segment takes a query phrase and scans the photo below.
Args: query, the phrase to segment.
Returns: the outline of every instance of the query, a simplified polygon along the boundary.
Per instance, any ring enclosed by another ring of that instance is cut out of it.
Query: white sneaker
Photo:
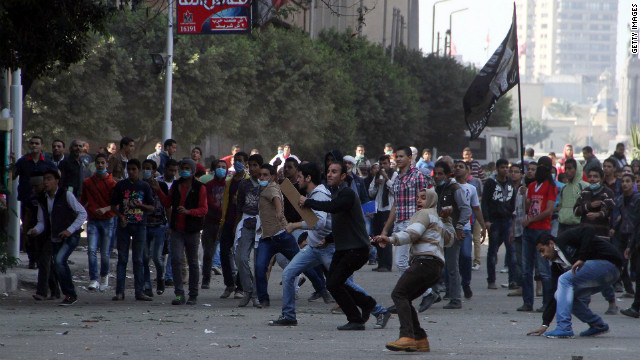
[[[91,280],[88,286],[89,291],[90,290],[97,290],[99,288],[99,284],[98,281],[94,280]]]
[[[509,269],[508,268],[504,268],[500,270],[500,273],[508,273],[509,271]]]
[[[105,291],[105,290],[109,289],[108,283],[109,275],[100,278],[100,289],[101,291]]]
[[[472,266],[472,270],[477,271],[481,270],[480,269],[480,264],[475,264]]]

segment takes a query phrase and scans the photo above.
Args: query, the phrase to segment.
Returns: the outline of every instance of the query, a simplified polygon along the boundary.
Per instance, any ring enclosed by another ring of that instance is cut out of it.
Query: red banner
[[[177,30],[178,34],[203,34],[226,33],[243,33],[251,31],[251,17],[252,13],[250,0],[177,0]]]

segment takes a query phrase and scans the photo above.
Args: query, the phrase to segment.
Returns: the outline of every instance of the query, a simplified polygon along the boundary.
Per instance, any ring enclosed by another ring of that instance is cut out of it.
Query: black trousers
[[[393,253],[392,246],[388,245],[382,248],[379,244],[375,243],[375,247],[377,248],[377,260],[379,268],[385,268],[391,270],[393,262]],[[374,214],[374,217],[372,223],[372,231],[374,235],[380,235],[382,232],[385,224],[390,214],[390,211],[382,211]],[[392,232],[391,228],[386,235],[390,236]]]
[[[369,247],[362,247],[364,248],[336,251],[334,255],[331,263],[327,280],[326,286],[329,291],[347,317],[349,322],[359,323],[363,323],[362,315],[358,307],[362,309],[372,310],[376,305],[376,301],[371,297],[363,294],[344,284],[350,276],[368,262],[369,252]]]
[[[400,337],[408,337],[416,339],[422,339],[427,337],[425,330],[421,328],[418,316],[415,309],[412,304],[413,300],[421,296],[429,288],[437,284],[440,279],[444,265],[441,261],[434,259],[411,259],[410,266],[401,276],[391,294],[391,297],[397,309],[400,323]]]
[[[201,241],[203,250],[202,271],[202,283],[207,284],[210,282],[212,265],[214,255],[217,244],[216,237],[217,239],[217,233],[219,229],[219,223],[213,223],[205,222],[203,230],[201,234]]]
[[[49,290],[52,296],[60,297],[60,291],[55,273],[53,261],[53,250],[51,241],[44,236],[39,236],[31,240],[35,245],[38,257],[37,260],[38,269],[36,293],[46,298]]]
[[[233,261],[232,250],[235,235],[234,232],[234,224],[232,223],[225,222],[219,231],[221,231],[220,242],[220,259],[225,287],[231,287],[235,285],[236,291],[242,292],[242,288],[241,283],[237,274],[234,276],[232,261]]]
[[[624,288],[627,293],[634,293],[633,287],[629,273],[629,260],[624,258],[622,270],[620,273],[620,278],[617,282],[622,282]],[[623,254],[626,248],[632,234],[620,234],[616,233],[613,238],[613,245]]]
[[[631,306],[633,308],[638,311],[640,311],[640,249],[636,249],[631,258],[631,269],[635,268],[635,279],[636,285],[634,301]]]

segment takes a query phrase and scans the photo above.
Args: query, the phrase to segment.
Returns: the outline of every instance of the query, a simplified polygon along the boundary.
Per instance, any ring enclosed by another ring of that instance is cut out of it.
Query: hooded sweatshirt
[[[562,187],[558,195],[559,200],[558,203],[558,220],[560,224],[569,225],[576,225],[580,224],[580,217],[574,214],[574,207],[582,191],[588,188],[590,183],[583,181],[583,170],[582,166],[578,161],[577,164],[576,173],[574,178]]]
[[[333,150],[331,151],[326,153],[324,157],[324,161],[323,163],[325,166],[325,170],[323,174],[322,175],[322,179],[321,183],[326,186],[326,175],[328,171],[328,166],[326,165],[329,155],[333,156],[334,161],[341,162],[343,161],[343,155],[340,150]]]
[[[307,244],[312,247],[317,247],[323,239],[327,237],[331,232],[331,225],[332,227],[331,217],[325,212],[316,210],[312,210],[318,218],[318,221],[311,229],[305,221],[302,222],[302,230],[308,230]],[[331,201],[331,193],[324,185],[320,184],[308,195],[308,198],[317,201]]]
[[[426,255],[436,256],[444,264],[444,246],[450,246],[455,238],[455,231],[449,220],[444,223],[437,213],[438,196],[435,191],[430,189],[426,191],[427,197],[425,208],[415,213],[409,221],[409,224],[405,230],[392,234],[390,238],[392,244],[398,246],[407,244],[411,244],[410,251],[411,257]]]
[[[570,158],[573,158],[573,148],[571,144],[565,144],[564,148],[563,149],[563,158],[558,160],[558,165],[556,166],[558,174],[563,173],[564,173],[565,169],[564,167],[565,165],[566,160]],[[572,152],[570,156],[567,152],[568,148],[572,148]]]

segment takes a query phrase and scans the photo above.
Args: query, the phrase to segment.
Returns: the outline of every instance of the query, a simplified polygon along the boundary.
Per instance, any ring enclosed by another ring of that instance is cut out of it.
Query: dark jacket
[[[584,226],[571,229],[564,231],[556,238],[555,243],[570,264],[568,265],[572,265],[579,260],[585,261],[592,260],[605,260],[610,262],[619,268],[622,267],[623,261],[622,255],[611,243],[596,236],[594,228],[589,226]],[[550,302],[546,307],[543,314],[543,324],[548,326],[556,314],[556,299],[552,298]],[[567,271],[559,263],[553,262],[551,264],[553,291],[555,294],[559,277]]]
[[[85,179],[91,175],[87,163],[81,158],[77,160],[71,157],[65,157],[65,159],[60,162],[59,167],[61,174],[61,180],[62,188],[65,189],[72,187],[72,192],[77,199],[80,199],[82,185]]]
[[[172,230],[176,230],[176,220],[178,217],[178,211],[177,209],[180,205],[181,195],[180,190],[183,179],[179,179],[174,182],[171,191],[172,199],[171,197],[172,209],[170,227]],[[199,199],[200,188],[205,185],[194,179],[191,186],[188,191],[184,204],[184,208],[188,210],[199,208]],[[185,232],[193,233],[201,231],[203,229],[204,217],[198,217],[189,215],[185,215]]]
[[[453,210],[451,217],[453,226],[457,229],[462,229],[469,220],[472,212],[470,205],[466,199],[459,184],[453,182],[449,179],[445,184],[436,186],[435,190],[438,195],[438,212],[440,212],[444,207],[451,206]]]
[[[363,178],[357,175],[349,174],[346,179],[350,187],[355,181],[355,185],[357,189],[357,194],[362,204],[369,202],[370,198],[368,192],[368,188],[365,184]]]
[[[515,190],[511,179],[507,178],[507,181],[503,184],[496,179],[490,178],[485,181],[483,188],[483,196],[481,201],[483,216],[486,221],[494,222],[497,221],[508,221],[512,219],[513,213],[515,206]]]
[[[610,189],[605,186],[602,186],[595,192],[589,188],[583,190],[574,207],[574,215],[581,217],[580,226],[593,226],[596,232],[596,235],[605,236],[609,236],[609,231],[613,212],[615,205],[614,193]],[[587,214],[591,212],[596,212],[600,214],[596,219],[588,219]],[[599,207],[592,207],[591,203],[595,201],[602,201]]]
[[[364,215],[360,201],[357,195],[345,182],[336,189],[332,189],[332,201],[319,201],[307,199],[304,204],[305,206],[315,210],[331,213],[333,239],[336,247],[336,251],[365,248],[369,248],[369,237],[367,233],[364,219]]]
[[[50,237],[55,243],[58,234],[68,229],[76,219],[77,215],[68,203],[67,200],[66,190],[60,188],[56,193],[53,204],[51,214],[49,213],[46,195],[44,192],[38,196],[37,201],[42,209],[45,221],[45,238],[49,239]],[[82,227],[75,232],[78,236],[82,231]]]

